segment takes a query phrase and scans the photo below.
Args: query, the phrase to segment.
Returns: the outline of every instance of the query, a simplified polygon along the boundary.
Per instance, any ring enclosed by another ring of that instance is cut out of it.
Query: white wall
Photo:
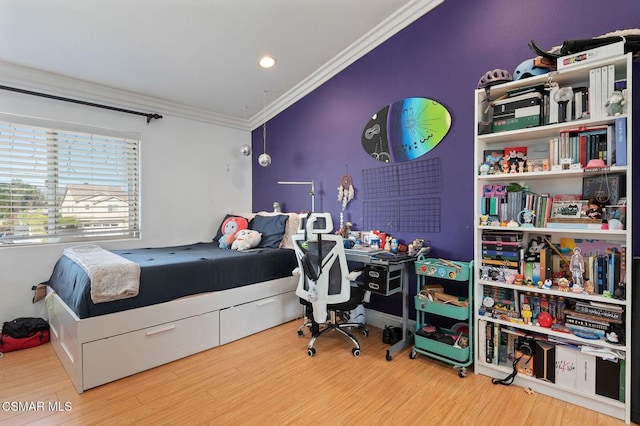
[[[230,211],[251,211],[251,158],[240,155],[240,145],[251,143],[251,132],[165,114],[159,107],[157,112],[165,117],[147,124],[145,117],[132,115],[0,90],[0,112],[140,133],[142,137],[141,148],[141,222],[142,236],[140,240],[114,241],[98,243],[108,249],[178,245],[211,240],[224,214]],[[33,305],[31,286],[47,280],[57,259],[68,244],[53,244],[40,246],[0,247],[0,322],[23,316],[46,316],[43,302]]]

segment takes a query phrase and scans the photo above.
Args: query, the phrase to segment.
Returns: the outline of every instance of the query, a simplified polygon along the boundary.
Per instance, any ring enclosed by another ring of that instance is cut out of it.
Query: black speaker
[[[631,366],[631,421],[635,423],[640,423],[640,364],[635,360],[640,352],[640,338],[634,338],[631,344],[631,356],[627,355],[627,361]],[[640,331],[640,286],[640,257],[633,257],[632,280],[632,299],[631,303],[632,317],[631,332],[632,336],[637,336]]]

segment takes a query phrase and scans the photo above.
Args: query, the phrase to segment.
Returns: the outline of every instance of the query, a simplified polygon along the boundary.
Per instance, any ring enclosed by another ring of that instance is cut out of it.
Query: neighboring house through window
[[[139,135],[9,115],[0,114],[0,245],[11,244],[38,244],[54,242],[134,238],[139,237]]]

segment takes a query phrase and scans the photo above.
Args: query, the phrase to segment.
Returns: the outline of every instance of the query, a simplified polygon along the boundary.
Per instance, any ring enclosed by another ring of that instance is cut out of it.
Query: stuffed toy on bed
[[[242,217],[229,217],[222,223],[221,230],[223,235],[219,241],[219,247],[225,249],[230,249],[236,237],[236,234],[240,231],[248,228],[248,222],[246,218]]]
[[[260,232],[253,230],[245,229],[240,231],[235,235],[235,239],[232,244],[231,249],[240,251],[245,250],[256,247],[260,244],[262,236]]]

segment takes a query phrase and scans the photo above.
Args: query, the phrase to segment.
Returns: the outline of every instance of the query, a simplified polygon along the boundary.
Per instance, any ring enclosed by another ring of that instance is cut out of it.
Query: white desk
[[[380,259],[375,257],[375,253],[370,254],[365,252],[351,249],[345,249],[346,257],[348,261],[357,262],[366,265],[375,265],[385,268],[388,274],[396,270],[400,270],[400,290],[392,293],[380,293],[372,290],[374,293],[386,295],[394,294],[398,292],[402,293],[402,339],[386,350],[386,359],[390,362],[395,354],[406,347],[413,344],[413,334],[408,330],[409,282],[409,269],[416,258],[412,257],[397,259]]]

